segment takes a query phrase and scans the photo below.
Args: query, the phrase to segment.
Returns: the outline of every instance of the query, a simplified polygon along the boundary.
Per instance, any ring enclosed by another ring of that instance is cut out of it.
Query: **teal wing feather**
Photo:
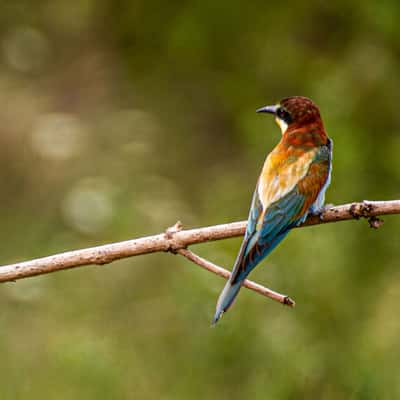
[[[225,311],[231,306],[237,295],[243,282],[252,269],[276,247],[285,237],[289,233],[290,228],[301,222],[305,217],[298,218],[297,215],[304,205],[304,198],[296,187],[282,198],[270,205],[263,216],[263,207],[258,195],[258,187],[255,191],[249,215],[248,223],[244,239],[230,277],[223,290],[218,300],[215,314],[213,320],[214,325]],[[263,218],[262,223],[259,223],[261,218]]]
[[[258,195],[257,187],[254,194],[247,227],[246,234],[232,272],[232,283],[241,280],[264,258],[281,242],[291,228],[301,222],[300,220],[295,218],[304,205],[304,196],[299,193],[296,187],[281,199],[270,205],[263,218],[262,224],[258,224],[262,214],[262,205]]]

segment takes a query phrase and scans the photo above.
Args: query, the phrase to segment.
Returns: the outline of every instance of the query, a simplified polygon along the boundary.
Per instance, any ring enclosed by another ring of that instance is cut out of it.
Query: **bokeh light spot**
[[[62,205],[63,216],[68,224],[75,229],[80,232],[88,234],[99,232],[109,223],[113,214],[113,206],[112,201],[113,187],[108,181],[102,178],[88,178],[81,181],[75,186],[70,191],[66,196]]]
[[[48,58],[49,54],[49,43],[47,39],[39,30],[27,26],[23,26],[15,29],[6,36],[2,44],[5,59],[9,66],[20,72],[36,72],[42,67]]]
[[[76,116],[62,113],[51,113],[40,116],[32,133],[32,145],[34,150],[41,156],[46,159],[65,160],[70,158],[79,154],[81,148],[84,142],[85,134],[85,128],[80,120]]]

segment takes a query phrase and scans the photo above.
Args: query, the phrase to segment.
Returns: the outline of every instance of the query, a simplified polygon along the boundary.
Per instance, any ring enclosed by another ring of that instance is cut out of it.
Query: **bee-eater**
[[[284,239],[291,229],[303,222],[309,213],[317,214],[322,211],[325,198],[325,193],[330,182],[332,166],[332,142],[325,131],[318,106],[306,97],[296,96],[283,99],[278,104],[261,108],[256,112],[273,114],[282,132],[281,140],[267,157],[258,180],[251,204],[245,235],[230,277],[218,299],[213,324],[217,322],[232,304],[248,274]]]

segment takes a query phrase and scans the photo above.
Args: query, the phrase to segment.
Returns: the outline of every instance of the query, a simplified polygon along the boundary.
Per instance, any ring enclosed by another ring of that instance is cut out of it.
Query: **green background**
[[[0,2],[0,165],[1,195],[0,264],[6,264],[64,251],[158,233],[181,219],[185,227],[205,226],[245,219],[257,176],[266,155],[279,140],[280,133],[272,118],[255,114],[255,109],[290,95],[310,96],[321,108],[326,127],[334,142],[334,171],[326,201],[335,205],[362,199],[399,199],[400,111],[400,7],[398,1],[274,2],[214,1],[40,0]],[[165,254],[141,256],[108,265],[71,270],[0,286],[0,399],[290,399],[400,399],[399,361],[400,357],[400,268],[400,217],[392,216],[375,232],[365,221],[340,223],[295,230],[253,274],[251,278],[296,299],[296,309],[286,308],[244,289],[234,307],[214,330],[209,326],[223,280],[200,269],[182,257]],[[193,251],[230,270],[240,243],[239,238],[193,246]]]

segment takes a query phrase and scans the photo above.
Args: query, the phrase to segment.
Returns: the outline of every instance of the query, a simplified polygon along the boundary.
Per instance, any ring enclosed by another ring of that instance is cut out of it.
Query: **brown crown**
[[[280,101],[280,105],[284,107],[291,115],[292,119],[295,124],[307,124],[315,121],[321,118],[318,106],[314,102],[309,99],[305,97],[299,96],[295,96],[291,97],[288,97]]]

